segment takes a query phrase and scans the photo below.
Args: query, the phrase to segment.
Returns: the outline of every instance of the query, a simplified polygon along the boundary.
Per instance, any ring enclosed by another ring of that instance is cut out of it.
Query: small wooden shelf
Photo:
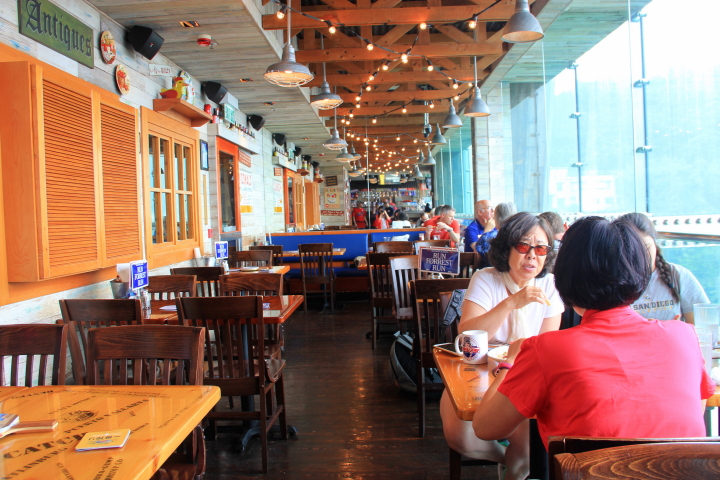
[[[206,124],[212,120],[212,116],[201,109],[181,99],[175,98],[173,99],[154,99],[153,104],[153,109],[157,112],[162,112],[172,110],[190,119],[192,127],[199,127]]]
[[[325,180],[322,178],[316,178],[313,180],[317,183],[321,183]]]
[[[302,176],[306,176],[310,173],[309,170],[302,169],[298,169],[297,172],[298,174],[299,172]]]

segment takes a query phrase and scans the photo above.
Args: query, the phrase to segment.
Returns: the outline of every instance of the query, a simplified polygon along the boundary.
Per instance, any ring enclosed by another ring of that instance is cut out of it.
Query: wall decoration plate
[[[118,65],[115,72],[116,82],[121,94],[128,94],[130,90],[131,84],[127,69],[122,65]]]
[[[112,64],[115,60],[117,55],[115,41],[113,35],[108,31],[102,31],[100,38],[100,45],[101,55],[103,59],[106,64]]]

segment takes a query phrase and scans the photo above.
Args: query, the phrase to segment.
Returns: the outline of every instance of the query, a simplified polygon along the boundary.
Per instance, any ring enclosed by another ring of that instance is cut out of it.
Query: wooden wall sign
[[[18,9],[19,32],[50,48],[90,68],[94,68],[93,37],[93,29],[62,9],[48,1],[28,0],[18,0]]]
[[[337,176],[329,176],[325,177],[326,186],[330,187],[331,186],[337,186],[338,184]]]
[[[274,167],[274,176],[283,176],[282,167]]]
[[[238,150],[238,160],[244,165],[250,168],[252,165],[251,156],[246,153],[242,150],[240,150],[242,149]]]

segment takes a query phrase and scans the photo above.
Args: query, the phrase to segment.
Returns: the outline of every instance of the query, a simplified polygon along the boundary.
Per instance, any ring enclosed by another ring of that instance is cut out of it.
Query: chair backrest
[[[414,328],[415,334],[414,353],[417,357],[422,353],[432,352],[433,345],[444,341],[444,326],[441,319],[443,314],[441,296],[441,292],[451,292],[457,289],[467,289],[471,280],[467,278],[449,278],[447,279],[419,279],[411,282],[412,299],[414,304]]]
[[[237,251],[233,253],[232,260],[233,266],[237,268],[241,267],[260,266],[272,266],[272,261],[273,253],[269,250],[249,250],[245,251]]]
[[[247,395],[248,387],[258,384],[247,380],[264,373],[266,380],[270,376],[267,363],[262,360],[265,341],[262,296],[229,296],[210,298],[180,298],[176,300],[180,320],[183,324],[205,328],[205,347],[206,375],[202,382],[206,385],[215,385],[220,387],[223,395]],[[241,330],[243,324],[247,325],[247,341],[243,341]]]
[[[298,247],[300,261],[301,273],[301,278],[312,278],[320,282],[327,282],[334,278],[333,261],[333,243],[313,243],[311,244],[299,244]]]
[[[460,252],[460,274],[457,276],[460,278],[471,278],[474,273],[478,268],[480,259],[480,255],[476,252]]]
[[[51,385],[65,385],[68,325],[42,324],[16,324],[0,326],[0,386],[24,386],[31,387],[35,384],[39,386],[46,385],[46,380],[49,356],[52,360],[51,373]],[[10,379],[9,383],[5,381],[5,357],[10,357]],[[24,358],[25,367],[22,373],[25,381],[21,381],[21,362]],[[39,356],[39,361],[36,366],[35,356]],[[35,374],[36,382],[32,381]]]
[[[158,385],[182,384],[202,385],[203,351],[203,342],[204,330],[200,328],[180,326],[148,325],[136,325],[114,328],[89,329],[87,358],[88,372],[88,385],[112,384],[125,385]],[[132,375],[127,375],[130,366]]]
[[[415,252],[419,252],[420,248],[427,247],[450,247],[450,240],[428,240],[424,241],[417,241],[413,242],[415,247]]]
[[[282,295],[282,275],[270,273],[253,273],[249,274],[243,273],[233,273],[220,276],[220,295],[225,296],[258,295],[265,296],[277,296]]]
[[[404,254],[400,253],[368,253],[366,258],[367,260],[368,273],[371,284],[371,299],[373,306],[385,308],[391,308],[393,305],[393,288],[392,273],[390,267],[390,259]]]
[[[170,299],[181,296],[197,296],[196,275],[158,275],[156,276],[149,276],[147,289],[153,299],[160,299],[158,300]]]
[[[249,251],[268,250],[272,251],[272,258],[273,266],[281,266],[284,264],[283,249],[283,245],[266,245],[262,246],[248,246]]]
[[[418,255],[402,256],[393,257],[389,259],[393,286],[393,292],[395,307],[397,312],[404,308],[412,308],[412,304],[410,296],[409,282],[418,278]]]
[[[69,325],[68,340],[72,362],[72,367],[75,384],[80,385],[87,384],[86,367],[86,353],[88,349],[87,333],[89,329],[94,328],[128,325],[141,325],[143,319],[141,301],[137,299],[65,299],[60,301],[60,308],[63,322]]]
[[[392,241],[388,242],[373,242],[373,251],[376,253],[398,253],[413,254],[413,247],[412,242],[408,241]]]
[[[654,480],[715,479],[720,478],[720,440],[708,438],[700,442],[651,443],[620,446],[581,453],[565,453],[557,455],[554,460],[558,474],[555,478],[566,480],[603,480],[611,478],[626,478]]]
[[[657,443],[661,444],[696,443],[713,442],[720,443],[720,437],[671,438],[615,438],[581,437],[550,436],[548,439],[548,459],[549,479],[562,478],[560,471],[560,467],[555,457],[561,454],[581,454],[586,452],[603,451],[617,447],[622,447],[636,445],[653,444]]]
[[[197,296],[219,296],[219,276],[224,274],[223,267],[186,267],[184,268],[172,268],[170,271],[172,275],[193,275],[196,277],[197,285]]]

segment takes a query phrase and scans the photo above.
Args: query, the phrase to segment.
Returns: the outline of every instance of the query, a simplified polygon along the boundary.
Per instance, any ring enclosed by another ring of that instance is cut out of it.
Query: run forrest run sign
[[[423,272],[457,275],[460,273],[460,253],[457,249],[451,248],[444,248],[437,247],[433,248],[421,248],[420,253],[420,266],[419,270]]]
[[[31,0],[18,0],[19,29],[21,34],[25,35],[50,48],[90,68],[94,68],[93,37],[93,29],[57,6],[47,1]]]

